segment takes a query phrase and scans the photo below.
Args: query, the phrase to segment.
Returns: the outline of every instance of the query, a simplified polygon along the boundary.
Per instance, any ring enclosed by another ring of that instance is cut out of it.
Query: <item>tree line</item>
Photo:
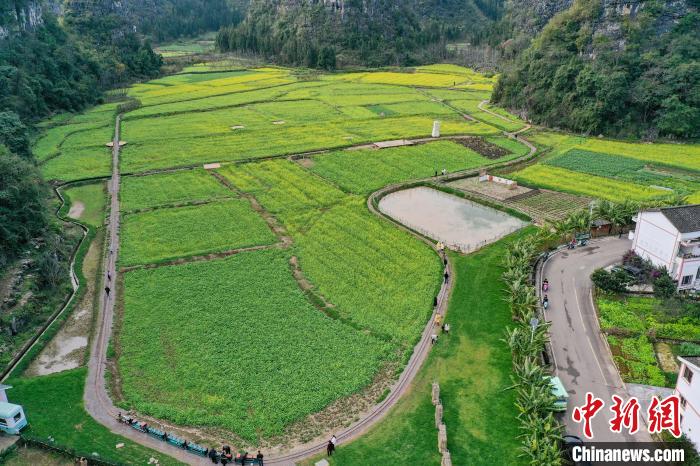
[[[621,36],[617,38],[596,33],[596,26],[601,20],[602,10],[599,0],[577,0],[571,8],[550,21],[540,34],[505,70],[494,91],[493,100],[501,105],[519,110],[536,123],[588,134],[605,134],[624,137],[668,137],[695,138],[700,136],[700,14],[697,9],[697,2],[688,1],[688,12],[666,29],[669,13],[662,2],[648,1],[634,19],[619,19]]]
[[[252,54],[283,64],[328,69],[348,65],[379,66],[408,66],[442,60],[447,56],[446,44],[451,41],[464,40],[480,40],[486,37],[486,27],[502,15],[502,0],[444,1],[417,1],[373,0],[365,2],[357,0],[345,0],[343,12],[319,2],[282,2],[278,0],[254,0],[249,7],[245,20],[241,24],[224,27],[218,33],[216,44],[219,51]]]

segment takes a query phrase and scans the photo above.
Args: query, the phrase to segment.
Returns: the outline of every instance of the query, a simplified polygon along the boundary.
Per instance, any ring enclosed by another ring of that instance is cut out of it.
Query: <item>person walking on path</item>
[[[110,288],[111,287],[107,286],[105,288],[106,295],[109,296],[110,294]]]
[[[432,334],[431,337],[431,343],[432,345],[436,344],[438,337],[438,335],[436,334]]]
[[[334,448],[337,444],[337,437],[334,435],[333,435],[330,440],[331,442],[334,446]]]
[[[208,453],[208,456],[213,464],[218,464],[218,456],[216,450],[213,448],[211,448]]]
[[[260,452],[262,451],[258,450],[257,457],[258,462],[259,466],[263,466],[263,461],[264,455]]]
[[[449,273],[446,271],[445,270],[444,277],[444,281],[446,285],[448,282],[449,277]]]
[[[335,449],[335,446],[332,441],[329,440],[328,444],[327,445],[327,456],[332,456],[333,453]]]

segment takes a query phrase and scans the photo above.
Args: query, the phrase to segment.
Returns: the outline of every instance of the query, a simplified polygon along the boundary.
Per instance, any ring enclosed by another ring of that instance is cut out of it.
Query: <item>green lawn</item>
[[[70,202],[74,209],[75,216],[73,218],[94,227],[98,227],[104,224],[106,203],[105,186],[103,182],[88,184],[68,188],[63,193],[66,200]],[[80,211],[80,205],[82,205],[82,211]]]
[[[128,464],[141,465],[147,464],[151,457],[158,459],[161,465],[181,464],[173,459],[155,451],[141,446],[113,433],[92,419],[85,411],[83,405],[83,390],[87,368],[79,368],[47,376],[28,378],[12,379],[8,383],[14,387],[9,393],[10,400],[23,405],[30,427],[24,432],[47,442],[49,436],[55,439],[55,445],[75,449],[77,455],[89,457],[96,451],[102,459]],[[115,448],[118,443],[125,443],[123,448]]]
[[[370,383],[379,366],[392,354],[394,347],[326,315],[311,305],[293,278],[287,251],[269,250],[243,253],[224,259],[128,272],[125,277],[124,316],[119,341],[121,352],[119,366],[123,380],[122,389],[126,399],[140,411],[184,425],[200,425],[226,428],[250,442],[281,433],[287,425],[323,408],[335,399],[352,394]]]
[[[224,201],[192,206],[160,209],[143,213],[125,215],[122,224],[122,251],[119,264],[124,266],[153,263],[200,254],[221,252],[241,248],[273,243],[276,238],[262,218],[251,207],[247,200],[239,199],[233,199]]]
[[[147,176],[130,176],[122,178],[120,195],[121,209],[126,212],[140,209],[170,205],[175,205],[187,202],[208,200],[214,198],[230,197],[232,193],[212,176],[204,170],[188,170],[171,173],[166,173]]]
[[[516,419],[515,392],[507,389],[511,384],[511,357],[509,349],[503,341],[504,329],[511,324],[511,314],[505,299],[505,292],[500,278],[502,271],[500,262],[507,245],[515,239],[534,230],[530,227],[469,256],[450,254],[455,266],[457,281],[445,320],[451,325],[450,335],[441,337],[413,384],[410,392],[402,398],[385,419],[358,440],[346,446],[340,446],[330,462],[335,465],[386,464],[406,464],[437,465],[441,462],[437,450],[437,431],[434,425],[434,411],[431,401],[431,383],[436,380],[440,383],[449,448],[454,465],[513,465],[526,463],[518,456],[519,440],[519,424]],[[319,458],[304,464],[312,464]]]

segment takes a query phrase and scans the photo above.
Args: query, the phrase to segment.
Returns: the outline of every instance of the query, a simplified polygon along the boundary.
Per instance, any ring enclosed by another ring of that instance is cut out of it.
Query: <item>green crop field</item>
[[[203,201],[220,198],[231,197],[232,193],[211,175],[205,171],[201,170],[185,170],[172,173],[165,173],[146,176],[131,176],[123,178],[120,195],[121,209],[126,212],[148,208],[175,205],[196,201]]]
[[[110,176],[111,172],[111,151],[105,147],[96,147],[84,149],[75,149],[61,153],[58,157],[51,158],[41,165],[41,172],[46,179],[51,179],[65,181],[71,181],[89,178]]]
[[[200,254],[221,252],[241,248],[269,244],[275,241],[275,237],[263,219],[252,210],[247,200],[234,199],[195,206],[160,209],[148,212],[124,215],[122,226],[122,251],[119,263],[124,266],[153,263]]]
[[[323,408],[337,398],[351,394],[368,384],[391,348],[385,343],[323,314],[311,306],[292,277],[288,253],[273,250],[240,254],[226,259],[129,272],[125,275],[124,317],[119,341],[124,393],[127,402],[141,411],[186,425],[225,427],[249,441],[278,434],[291,423]]]
[[[509,175],[512,178],[526,185],[533,185],[555,190],[615,201],[622,199],[643,200],[666,197],[671,193],[666,190],[639,185],[631,183],[569,170],[544,164],[532,165],[522,170]]]
[[[586,138],[551,132],[537,132],[530,137],[532,141],[551,150],[552,156],[546,159],[543,165],[530,166],[521,171],[508,175],[524,183],[588,196],[616,201],[622,197],[634,200],[645,200],[677,194],[687,196],[689,203],[700,198],[700,176],[698,172],[700,156],[700,145],[634,143],[591,138]]]
[[[420,145],[378,150],[374,149],[346,151],[341,151],[316,156],[311,159],[311,171],[334,182],[345,190],[359,194],[367,194],[384,186],[404,180],[430,177],[444,168],[451,172],[483,166],[513,158],[514,154],[495,160],[490,160],[455,142],[449,141],[441,141]]]
[[[275,124],[270,120],[262,127],[229,129],[230,134],[221,134],[216,136],[177,138],[177,132],[171,131],[163,122],[154,124],[153,129],[162,139],[130,144],[123,150],[122,168],[126,173],[139,172],[151,169],[196,165],[211,162],[221,162],[293,154],[322,149],[337,148],[364,143],[408,137],[420,137],[431,136],[433,118],[421,116],[405,116],[407,117],[378,118],[370,120],[350,119],[338,121],[325,121],[296,124],[287,123]],[[491,135],[498,132],[495,128],[454,117],[442,121],[442,134],[462,134]],[[237,120],[230,120],[229,125],[238,125]],[[124,135],[128,140],[128,131]],[[171,140],[171,144],[163,143]]]
[[[294,241],[301,268],[309,279],[328,300],[336,305],[337,312],[361,326],[403,342],[414,340],[429,314],[433,296],[439,286],[439,261],[431,251],[417,240],[367,212],[363,198],[346,194],[292,162],[284,160],[227,167],[220,172],[240,189],[254,195],[265,208],[277,216],[286,226]]]

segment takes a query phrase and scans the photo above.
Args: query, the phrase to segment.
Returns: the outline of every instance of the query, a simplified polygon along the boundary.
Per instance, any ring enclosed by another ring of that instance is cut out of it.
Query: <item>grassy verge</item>
[[[517,455],[520,443],[514,392],[506,389],[511,385],[511,356],[507,345],[501,341],[505,327],[511,322],[510,311],[504,299],[505,293],[500,276],[502,270],[500,262],[506,246],[516,239],[533,231],[532,227],[508,237],[468,257],[451,253],[457,280],[448,310],[446,321],[451,325],[450,335],[441,337],[409,390],[383,421],[355,442],[338,448],[330,463],[337,465],[372,464],[408,464],[437,465],[441,462],[437,449],[437,430],[434,425],[434,411],[431,401],[431,383],[436,380],[440,383],[448,436],[448,447],[451,453],[453,464],[521,464],[525,462]],[[319,458],[315,458],[303,464],[310,465]]]
[[[90,457],[97,453],[102,460],[130,464],[146,464],[151,457],[157,458],[161,465],[181,464],[173,459],[157,452],[139,445],[113,433],[90,417],[83,408],[83,390],[87,369],[80,368],[46,376],[10,380],[9,384],[14,387],[10,392],[11,399],[20,402],[24,407],[30,426],[23,432],[23,436],[31,437],[44,441],[50,441],[49,437],[54,439],[52,443],[74,452],[76,456]],[[124,443],[123,448],[115,448],[119,443]]]

